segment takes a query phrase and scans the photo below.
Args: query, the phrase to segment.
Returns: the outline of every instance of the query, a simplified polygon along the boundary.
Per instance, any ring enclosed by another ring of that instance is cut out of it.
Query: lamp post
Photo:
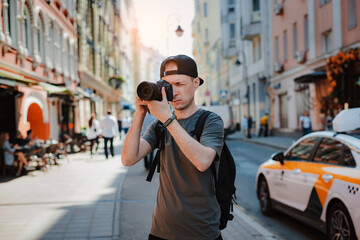
[[[247,69],[247,65],[245,53],[241,50],[239,50],[237,56],[240,52],[240,54],[243,58],[243,64],[244,62],[243,69],[243,78],[245,79],[246,89],[247,106],[248,122],[248,127],[247,138],[251,138],[251,130],[252,118],[250,118],[250,102],[249,89],[248,78]],[[238,57],[235,62],[236,65],[239,66],[242,64]]]
[[[168,27],[170,18],[171,17],[173,16],[176,17],[178,24],[180,21],[180,16],[174,13],[173,13],[169,15],[168,15],[166,24],[167,40],[167,55],[169,55],[169,35],[168,31],[169,25]],[[179,24],[177,28],[175,31],[176,35],[179,37],[181,37],[184,31]]]

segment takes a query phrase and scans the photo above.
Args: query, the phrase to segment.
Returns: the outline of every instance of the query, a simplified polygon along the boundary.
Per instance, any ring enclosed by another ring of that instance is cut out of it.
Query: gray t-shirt
[[[210,168],[201,173],[188,159],[180,149],[168,131],[166,131],[165,144],[165,149],[161,151],[160,160],[160,173],[159,180],[160,184],[158,192],[156,205],[153,214],[151,234],[158,237],[166,239],[207,240],[216,239],[220,234],[219,226],[220,210],[215,193],[215,184],[213,175]],[[211,113],[207,118],[200,141],[202,145],[213,148],[217,153],[215,160],[218,160],[222,150],[224,133],[222,120],[216,113]],[[196,113],[185,119],[178,120],[181,126],[189,133],[194,130],[196,121],[204,110],[200,108]],[[157,121],[154,121],[142,137],[155,149],[156,140],[155,129]],[[192,137],[196,140],[196,135]]]

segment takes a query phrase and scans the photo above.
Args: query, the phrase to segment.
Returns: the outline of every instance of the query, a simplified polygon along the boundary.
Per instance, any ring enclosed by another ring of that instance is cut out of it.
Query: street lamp
[[[180,21],[180,16],[174,13],[170,14],[167,18],[166,33],[167,31],[167,55],[169,55],[169,35],[168,31],[169,25],[168,27],[170,18],[171,17],[173,16],[176,17],[178,24]],[[179,24],[177,28],[175,31],[176,35],[179,37],[181,37],[182,36],[184,31]]]
[[[252,119],[250,119],[250,102],[249,89],[247,69],[247,65],[245,53],[241,50],[239,50],[237,56],[240,52],[240,54],[243,58],[243,64],[244,62],[243,71],[243,78],[245,79],[246,87],[247,108],[248,120],[248,127],[247,138],[251,138],[251,128],[250,128],[252,123]],[[242,64],[239,58],[237,58],[235,62],[235,65],[239,66]]]

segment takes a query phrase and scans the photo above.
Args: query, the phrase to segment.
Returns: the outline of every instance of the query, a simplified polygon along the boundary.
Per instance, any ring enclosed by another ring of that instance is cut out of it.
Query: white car
[[[360,116],[360,108],[353,109],[344,110],[337,115],[333,122],[334,131],[324,131],[311,133],[299,139],[287,151],[275,154],[258,168],[256,183],[256,188],[262,214],[269,215],[275,210],[281,211],[319,229],[329,235],[330,239],[357,239],[360,235]]]

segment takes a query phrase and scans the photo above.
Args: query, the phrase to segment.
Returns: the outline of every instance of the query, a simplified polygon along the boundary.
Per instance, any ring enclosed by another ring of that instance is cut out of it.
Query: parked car
[[[210,106],[199,106],[202,108],[209,111],[213,112],[217,114],[222,118],[224,125],[224,133],[225,137],[230,134],[234,133],[236,130],[236,123],[234,117],[233,112],[231,107],[227,105],[214,105]]]
[[[329,235],[330,239],[357,239],[360,235],[360,113],[360,107],[341,111],[333,121],[334,131],[324,131],[308,134],[297,141],[284,153],[280,152],[275,154],[258,168],[256,189],[262,213],[269,216],[276,210],[283,212],[320,230]]]

